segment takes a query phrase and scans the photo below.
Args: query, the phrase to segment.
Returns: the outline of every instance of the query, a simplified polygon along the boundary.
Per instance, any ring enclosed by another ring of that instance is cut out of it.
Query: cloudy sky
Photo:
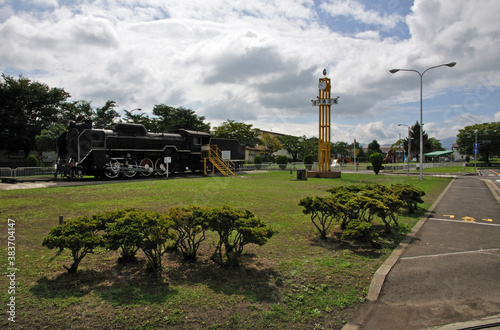
[[[228,119],[253,124],[255,128],[293,135],[318,136],[318,110],[310,104],[318,94],[318,79],[325,67],[332,82],[332,96],[340,96],[339,104],[332,107],[332,140],[368,143],[376,139],[382,144],[391,144],[408,131],[397,124],[414,124],[419,118],[420,77],[414,72],[388,73],[391,68],[414,69],[421,72],[429,67],[455,61],[456,67],[440,67],[427,71],[423,77],[424,130],[438,139],[455,136],[460,128],[476,123],[500,121],[500,24],[500,1],[494,0],[150,0],[0,0],[0,71],[11,76],[23,75],[51,86],[64,88],[74,99],[92,101],[93,106],[103,106],[107,99],[116,101],[120,110],[140,108],[149,113],[155,104],[187,107],[206,117],[213,127]]]

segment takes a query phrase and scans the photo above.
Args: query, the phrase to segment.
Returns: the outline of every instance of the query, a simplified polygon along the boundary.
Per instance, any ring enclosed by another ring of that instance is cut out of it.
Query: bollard
[[[59,225],[62,225],[63,223],[63,215],[60,215],[59,218]]]

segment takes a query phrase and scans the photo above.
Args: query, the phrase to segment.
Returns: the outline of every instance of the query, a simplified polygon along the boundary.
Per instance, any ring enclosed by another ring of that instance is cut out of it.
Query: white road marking
[[[430,255],[426,255],[410,257],[405,257],[399,258],[402,260],[417,259],[433,257],[447,256],[452,255],[469,254],[484,253],[493,252],[500,251],[500,248],[493,248],[491,249],[483,249],[472,251],[453,252],[449,253],[438,254]]]
[[[479,222],[468,221],[454,220],[447,219],[433,218],[429,218],[429,220],[438,221],[443,221],[460,223],[475,224],[480,225],[484,225],[495,226],[500,227],[500,224],[485,223]]]

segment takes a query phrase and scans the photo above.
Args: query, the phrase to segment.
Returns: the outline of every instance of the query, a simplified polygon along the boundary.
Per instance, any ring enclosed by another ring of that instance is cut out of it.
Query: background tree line
[[[300,161],[310,154],[316,160],[318,137],[300,137],[289,135],[274,137],[268,134],[261,134],[259,130],[251,125],[228,119],[217,127],[211,128],[210,123],[205,122],[206,117],[197,115],[194,110],[181,107],[174,107],[163,104],[154,105],[151,117],[140,109],[127,110],[123,108],[123,117],[117,110],[118,106],[115,101],[109,100],[101,107],[94,107],[89,100],[69,101],[71,95],[62,88],[52,88],[47,85],[22,76],[16,78],[2,74],[0,83],[0,148],[13,152],[23,150],[26,156],[33,150],[41,152],[55,150],[57,137],[64,132],[70,121],[81,122],[92,119],[94,129],[110,129],[118,122],[138,123],[144,125],[149,132],[167,132],[182,128],[196,131],[211,132],[215,137],[236,139],[250,147],[259,146],[270,161],[274,152],[283,149],[287,151],[291,161]],[[481,160],[488,161],[491,156],[500,154],[500,123],[495,122],[468,126],[459,131],[457,142],[462,154],[471,155],[476,136],[480,145],[479,152]],[[350,143],[339,141],[331,144],[332,156],[339,159],[352,158],[355,152],[358,161],[367,161],[371,154],[377,152],[382,153],[379,143],[374,139],[365,151],[358,142]],[[417,121],[410,129],[410,138],[401,139],[392,146],[398,145],[406,150],[410,142],[412,153],[418,160],[420,144],[420,126]],[[423,131],[424,153],[443,150],[440,141],[431,137]]]

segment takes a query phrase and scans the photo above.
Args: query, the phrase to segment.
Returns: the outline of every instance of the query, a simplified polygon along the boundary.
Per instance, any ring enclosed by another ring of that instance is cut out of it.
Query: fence
[[[7,168],[0,168],[0,177],[23,177],[46,176],[53,176],[55,172],[54,166],[49,167],[19,167],[15,169]]]

